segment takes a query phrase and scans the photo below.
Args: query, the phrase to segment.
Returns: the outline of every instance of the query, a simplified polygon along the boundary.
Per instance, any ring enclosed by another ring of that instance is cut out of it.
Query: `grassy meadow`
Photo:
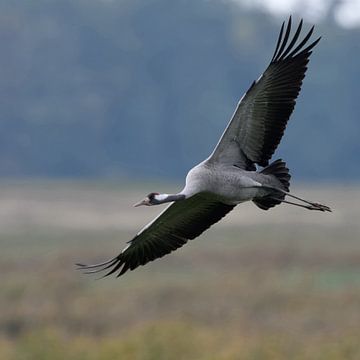
[[[0,184],[0,310],[0,359],[8,360],[118,360],[205,360],[360,359],[360,211],[357,203],[360,198],[360,188],[335,186],[292,186],[294,193],[330,206],[335,210],[332,214],[308,211],[284,204],[266,212],[249,203],[239,206],[221,222],[171,255],[140,268],[118,279],[114,277],[98,280],[93,276],[82,274],[75,269],[75,262],[92,263],[102,261],[117,254],[131,237],[158,212],[161,208],[132,208],[132,204],[151,191],[174,191],[177,187],[150,184],[140,186],[103,183],[55,182],[20,182]]]

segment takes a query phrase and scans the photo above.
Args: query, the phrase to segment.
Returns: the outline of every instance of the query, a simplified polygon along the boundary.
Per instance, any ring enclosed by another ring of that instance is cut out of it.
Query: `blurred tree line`
[[[249,12],[229,2],[213,0],[112,0],[40,0],[36,1],[4,0],[0,2],[0,90],[1,96],[0,117],[0,176],[5,177],[103,177],[130,178],[138,175],[144,178],[176,178],[184,175],[188,169],[211,152],[228,121],[241,95],[265,68],[273,53],[282,19],[271,18],[268,14]],[[360,51],[359,30],[342,30],[329,19],[316,27],[315,35],[323,35],[323,39],[315,49],[297,106],[282,143],[275,156],[284,158],[298,179],[315,180],[359,180],[360,130],[359,118],[360,108],[358,83]]]

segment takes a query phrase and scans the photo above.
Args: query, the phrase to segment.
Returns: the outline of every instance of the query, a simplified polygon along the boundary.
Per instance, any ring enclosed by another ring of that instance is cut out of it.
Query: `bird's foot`
[[[331,212],[333,211],[328,206],[317,203],[315,203],[311,202],[309,207],[306,207],[311,210],[316,210],[326,212],[326,211]]]

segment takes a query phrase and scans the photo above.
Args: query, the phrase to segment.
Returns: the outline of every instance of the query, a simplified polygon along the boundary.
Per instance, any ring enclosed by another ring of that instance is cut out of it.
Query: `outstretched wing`
[[[220,202],[214,198],[214,196],[208,193],[199,193],[187,199],[175,202],[168,206],[160,215],[147,225],[135,236],[118,256],[100,264],[90,265],[77,264],[81,270],[85,270],[86,273],[95,273],[107,270],[106,276],[118,271],[118,276],[122,275],[128,270],[133,270],[139,266],[161,257],[181,247],[189,240],[196,238],[213,224],[217,222],[233,209],[235,205],[228,205]]]
[[[289,44],[291,25],[291,17],[290,17],[284,34],[284,22],[282,25],[276,48],[272,60],[264,73],[251,86],[241,99],[232,118],[210,158],[209,161],[235,164],[243,168],[248,168],[253,162],[266,167],[270,159],[278,145],[283,135],[288,120],[294,108],[302,83],[313,47],[319,42],[320,38],[308,45],[308,41],[312,35],[314,27],[312,27],[305,37],[296,46],[302,27],[302,19]]]

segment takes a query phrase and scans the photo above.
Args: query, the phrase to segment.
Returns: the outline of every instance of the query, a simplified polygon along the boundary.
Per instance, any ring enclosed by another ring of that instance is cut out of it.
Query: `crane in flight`
[[[93,265],[77,264],[79,269],[87,273],[105,272],[104,277],[114,273],[120,276],[127,272],[176,250],[199,235],[230,212],[237,205],[246,201],[253,201],[260,209],[267,210],[282,203],[291,204],[310,210],[331,211],[328,206],[306,200],[289,193],[290,175],[285,163],[280,159],[268,164],[281,139],[301,88],[311,53],[320,38],[308,44],[315,26],[299,41],[303,23],[302,19],[291,37],[291,16],[286,24],[282,24],[280,32],[272,59],[264,72],[250,87],[240,100],[229,123],[215,148],[209,157],[188,172],[184,189],[175,194],[163,194],[152,192],[134,206],[146,205],[151,206],[167,203],[172,203],[152,221],[136,234],[119,255],[107,261]],[[261,166],[262,170],[257,170],[256,165]]]

